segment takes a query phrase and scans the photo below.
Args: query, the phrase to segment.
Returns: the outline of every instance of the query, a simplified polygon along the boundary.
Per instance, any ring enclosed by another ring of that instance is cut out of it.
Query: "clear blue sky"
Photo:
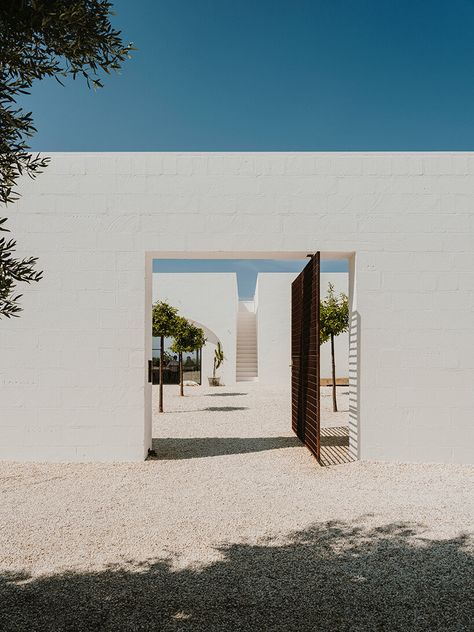
[[[244,299],[253,298],[257,276],[258,272],[298,272],[307,264],[308,260],[274,260],[254,259],[234,260],[230,259],[214,260],[201,259],[197,260],[156,259],[153,263],[153,272],[185,272],[189,273],[198,272],[235,272],[237,276],[239,298]],[[348,260],[321,261],[321,272],[348,272]],[[325,294],[326,288],[321,288],[321,293]]]
[[[32,140],[34,150],[129,150],[474,150],[474,0],[137,0],[116,0],[115,23],[139,49],[125,66],[121,76],[108,78],[104,89],[94,94],[80,80],[64,88],[51,81],[38,84],[23,104],[34,113],[39,134]]]
[[[114,23],[138,49],[119,75],[107,78],[104,90],[90,92],[82,81],[68,82],[66,89],[51,81],[37,84],[23,105],[33,111],[38,131],[32,142],[33,149],[45,151],[118,151],[413,150],[474,150],[474,0],[137,0],[116,0]],[[159,269],[237,271],[241,296],[251,296],[257,270],[295,270],[301,263],[233,262],[155,262]],[[340,269],[341,263],[324,265],[326,270]]]

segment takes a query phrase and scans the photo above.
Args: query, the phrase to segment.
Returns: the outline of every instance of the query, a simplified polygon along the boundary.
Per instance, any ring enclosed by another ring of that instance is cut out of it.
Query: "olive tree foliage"
[[[14,254],[16,242],[4,236],[0,238],[0,317],[3,316],[7,318],[17,316],[21,308],[18,303],[21,295],[15,293],[15,286],[17,282],[24,282],[29,283],[33,281],[39,281],[42,277],[42,272],[34,270],[37,258],[31,257],[20,259],[16,259]],[[9,232],[4,226],[7,218],[0,218],[0,232]]]
[[[173,352],[178,354],[179,360],[180,388],[180,395],[184,396],[183,365],[183,353],[191,352],[204,346],[206,340],[204,331],[183,317],[178,316],[175,324],[174,339],[170,348]]]
[[[332,378],[333,411],[337,413],[336,382],[335,354],[334,343],[335,337],[347,331],[349,324],[349,316],[348,297],[343,293],[336,295],[333,284],[329,283],[326,297],[320,301],[320,345],[331,340]]]
[[[28,142],[35,132],[32,113],[24,111],[18,104],[18,100],[29,93],[34,81],[52,77],[61,83],[67,78],[83,78],[89,87],[102,87],[101,76],[118,70],[134,48],[131,44],[124,45],[120,32],[111,25],[112,3],[106,0],[1,0],[0,5],[0,204],[9,205],[19,198],[17,184],[20,176],[25,175],[34,178],[48,165],[48,157],[32,154]],[[16,292],[16,283],[39,281],[42,275],[34,270],[38,259],[34,257],[18,260],[14,258],[15,241],[4,237],[0,242],[0,316],[18,316],[22,308],[17,304],[20,297]],[[3,218],[0,229],[7,232]]]

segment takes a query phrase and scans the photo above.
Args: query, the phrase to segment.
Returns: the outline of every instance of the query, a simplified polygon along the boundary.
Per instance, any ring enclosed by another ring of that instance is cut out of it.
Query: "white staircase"
[[[257,340],[257,325],[254,301],[239,301],[239,308],[237,320],[237,350],[236,379],[238,382],[247,381],[256,381],[258,377]]]

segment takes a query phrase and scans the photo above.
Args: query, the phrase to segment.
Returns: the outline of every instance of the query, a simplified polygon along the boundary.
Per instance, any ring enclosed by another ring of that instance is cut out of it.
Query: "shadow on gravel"
[[[303,447],[298,437],[267,437],[235,438],[231,437],[179,438],[157,438],[152,440],[152,448],[158,456],[154,460],[172,460],[187,459],[258,452],[282,448],[297,447]]]
[[[220,393],[219,392],[215,393],[209,393],[204,396],[211,397],[222,397],[241,396],[245,396],[249,394],[247,393],[233,392],[224,392]]]
[[[227,411],[248,410],[248,407],[244,406],[209,406],[202,410],[208,411],[227,412]]]
[[[192,413],[209,411],[214,412],[228,412],[244,410],[248,410],[250,408],[243,406],[209,406],[209,407],[198,409],[173,410],[166,411],[165,415],[166,414],[175,414]]]
[[[448,540],[428,540],[417,534],[417,528],[404,524],[391,524],[381,528],[368,529],[343,523],[317,524],[290,536],[284,546],[269,541],[261,545],[234,544],[221,549],[222,559],[203,568],[172,569],[170,560],[156,560],[145,563],[130,562],[127,568],[112,567],[100,572],[68,572],[32,579],[26,574],[3,574],[0,578],[0,628],[4,632],[32,630],[36,632],[113,632],[134,630],[169,632],[376,632],[458,632],[471,629],[473,610],[472,584],[468,581],[473,569],[473,557],[468,553],[467,539],[463,536]]]

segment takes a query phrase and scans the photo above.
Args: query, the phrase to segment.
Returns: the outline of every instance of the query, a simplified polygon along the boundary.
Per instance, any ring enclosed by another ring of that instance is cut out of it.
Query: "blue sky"
[[[88,91],[82,81],[70,82],[65,89],[54,82],[37,83],[23,105],[34,112],[38,133],[32,143],[35,150],[97,151],[122,150],[466,150],[474,150],[474,0],[200,0],[138,0],[116,0],[114,22],[139,49],[125,66],[121,75],[109,78],[103,91]]]
[[[22,104],[34,113],[38,134],[31,140],[34,151],[215,151],[474,150],[474,0],[186,0],[116,0],[114,24],[123,31],[124,38],[138,48],[119,76],[107,77],[103,90],[91,91],[80,81],[68,81],[65,89],[52,80],[38,83]],[[237,270],[241,296],[251,296],[257,270],[292,270],[302,263],[214,262],[163,262],[158,265],[179,270]],[[325,263],[325,270],[337,269],[340,264]]]
[[[210,260],[202,259],[196,260],[156,259],[153,263],[153,272],[160,272],[233,272],[237,273],[238,290],[240,299],[253,298],[257,276],[258,272],[297,272],[303,269],[308,260],[282,260],[246,259],[242,260],[232,259]],[[348,272],[348,260],[341,260],[333,261],[321,261],[321,272]]]

